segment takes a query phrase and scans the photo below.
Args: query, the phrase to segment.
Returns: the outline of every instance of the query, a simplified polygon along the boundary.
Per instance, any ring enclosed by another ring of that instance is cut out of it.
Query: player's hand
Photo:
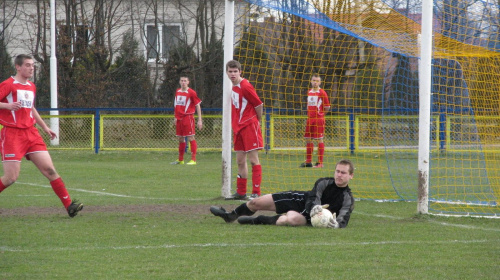
[[[53,140],[57,138],[57,134],[52,130],[49,128],[44,131],[49,135],[49,136],[51,140]]]
[[[337,214],[333,213],[332,212],[333,216],[330,220],[327,226],[327,228],[331,228],[336,229],[334,228],[339,228],[339,225],[337,221],[336,220],[336,215]]]
[[[198,120],[197,125],[199,130],[202,130],[203,126],[202,120],[200,120],[202,119]]]
[[[20,109],[22,107],[21,105],[21,101],[16,102],[8,103],[7,104],[8,108],[7,109],[12,111],[16,111]]]
[[[321,209],[325,209],[329,207],[329,205],[327,204],[323,205],[316,205],[311,209],[310,216],[311,217],[317,214],[323,210]]]

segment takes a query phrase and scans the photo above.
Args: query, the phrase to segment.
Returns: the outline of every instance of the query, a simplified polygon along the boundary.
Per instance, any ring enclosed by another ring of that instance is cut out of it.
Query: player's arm
[[[176,114],[177,98],[177,90],[174,94],[174,101],[173,105],[174,103],[173,109],[174,109],[173,113],[174,117],[172,123],[172,127],[176,128]]]
[[[354,200],[350,192],[345,191],[344,194],[344,198],[342,207],[338,212],[336,219],[339,228],[345,228],[349,222],[350,216],[354,208]]]
[[[35,107],[32,107],[32,114],[37,124],[42,127],[43,130],[49,135],[51,140],[56,138],[57,136],[57,134],[48,127],[44,121],[43,121]]]
[[[21,108],[21,102],[19,101],[17,102],[0,102],[0,109],[4,109],[12,111],[16,111]],[[2,100],[11,92],[10,88],[7,83],[3,82],[4,83],[0,83],[0,100]]]
[[[263,113],[263,103],[260,99],[255,89],[251,83],[247,82],[248,83],[245,83],[243,87],[243,91],[244,97],[248,100],[250,104],[252,104],[256,112],[257,117],[259,122],[261,122]]]
[[[305,208],[306,212],[311,214],[312,209],[316,206],[321,206],[321,201],[322,195],[325,189],[328,185],[329,183],[329,179],[327,178],[321,178],[316,181],[315,185],[312,190],[308,192],[308,195],[306,199],[306,203]]]
[[[0,109],[4,109],[14,111],[16,111],[21,108],[21,102],[19,101],[17,102],[8,103],[4,102],[0,102]]]
[[[261,122],[263,113],[263,104],[258,105],[256,108],[255,106],[255,112],[256,110],[257,117],[259,121],[260,122]]]
[[[323,93],[324,97],[323,95],[324,107],[323,105],[324,111],[325,113],[329,111],[331,107],[331,104],[330,104],[328,96],[324,90],[323,89]]]
[[[199,104],[202,102],[198,103],[195,107],[196,107],[196,110],[198,118],[197,122],[198,128],[199,129],[201,130],[203,126],[202,119],[201,105]]]

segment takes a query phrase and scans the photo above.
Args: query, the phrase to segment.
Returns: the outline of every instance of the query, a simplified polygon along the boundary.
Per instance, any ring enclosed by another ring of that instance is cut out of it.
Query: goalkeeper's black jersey
[[[336,218],[340,228],[346,227],[349,221],[351,213],[354,208],[354,199],[349,186],[342,188],[338,187],[335,183],[335,179],[331,177],[327,177],[325,178],[321,178],[317,180],[312,190],[308,192],[305,208],[306,212],[310,213],[311,209],[316,205],[322,205],[329,204],[328,210],[336,214]]]

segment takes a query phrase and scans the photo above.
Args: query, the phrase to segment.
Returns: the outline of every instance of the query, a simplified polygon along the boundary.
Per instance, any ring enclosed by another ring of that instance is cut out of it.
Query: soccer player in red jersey
[[[186,147],[185,137],[189,141],[191,149],[191,160],[185,164],[189,165],[196,165],[196,161],[197,143],[195,139],[195,123],[193,115],[194,115],[195,110],[198,116],[197,127],[201,130],[203,126],[202,120],[201,107],[200,105],[201,101],[198,97],[196,92],[193,89],[189,88],[189,78],[185,76],[181,76],[179,82],[181,87],[177,89],[175,95],[174,108],[176,131],[176,135],[179,141],[179,145],[178,149],[179,153],[178,159],[171,164],[184,164],[184,154]]]
[[[328,97],[325,91],[320,88],[321,80],[320,76],[317,74],[313,74],[311,80],[312,89],[308,90],[307,103],[307,109],[308,115],[304,137],[306,141],[306,161],[299,166],[302,167],[312,167],[321,168],[323,167],[324,145],[323,141],[325,128],[325,112],[330,109],[330,105]],[[313,167],[312,160],[314,145],[313,140],[318,141],[318,160],[317,162]]]
[[[53,139],[57,137],[56,133],[49,128],[42,119],[34,106],[36,91],[35,85],[28,79],[32,77],[34,70],[34,62],[32,57],[28,55],[22,54],[15,58],[16,75],[9,78],[0,84],[0,123],[3,127],[0,133],[2,161],[4,173],[0,178],[0,193],[15,182],[19,176],[22,158],[24,157],[33,162],[43,175],[49,180],[53,190],[60,199],[67,211],[70,217],[76,216],[79,211],[83,209],[83,204],[72,201],[63,181],[55,169],[53,163],[46,146],[35,125],[38,124],[42,129],[46,133]]]
[[[252,192],[250,199],[258,197],[262,194],[260,187],[262,179],[262,171],[258,155],[258,151],[263,149],[263,141],[260,123],[263,112],[263,104],[252,85],[248,80],[241,77],[241,64],[235,60],[231,60],[226,65],[226,72],[233,85],[232,90],[232,124],[234,145],[234,149],[236,153],[238,169],[237,184],[237,192],[227,199],[246,199],[247,182],[248,174],[247,157],[252,167]]]

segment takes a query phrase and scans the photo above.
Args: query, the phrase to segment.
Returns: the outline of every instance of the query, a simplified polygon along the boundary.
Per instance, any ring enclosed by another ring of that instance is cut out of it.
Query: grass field
[[[222,219],[212,216],[208,210],[210,205],[221,205],[231,210],[240,203],[221,200],[221,153],[199,153],[197,166],[176,166],[168,165],[177,155],[157,152],[103,152],[95,155],[90,152],[54,151],[52,157],[72,196],[85,204],[84,210],[73,219],[69,218],[46,180],[31,163],[24,161],[18,182],[0,194],[0,279],[500,279],[500,223],[498,219],[474,218],[458,218],[416,215],[416,203],[403,202],[385,203],[358,200],[348,228],[339,230],[316,229],[309,227],[244,226],[237,224],[226,224]]]

